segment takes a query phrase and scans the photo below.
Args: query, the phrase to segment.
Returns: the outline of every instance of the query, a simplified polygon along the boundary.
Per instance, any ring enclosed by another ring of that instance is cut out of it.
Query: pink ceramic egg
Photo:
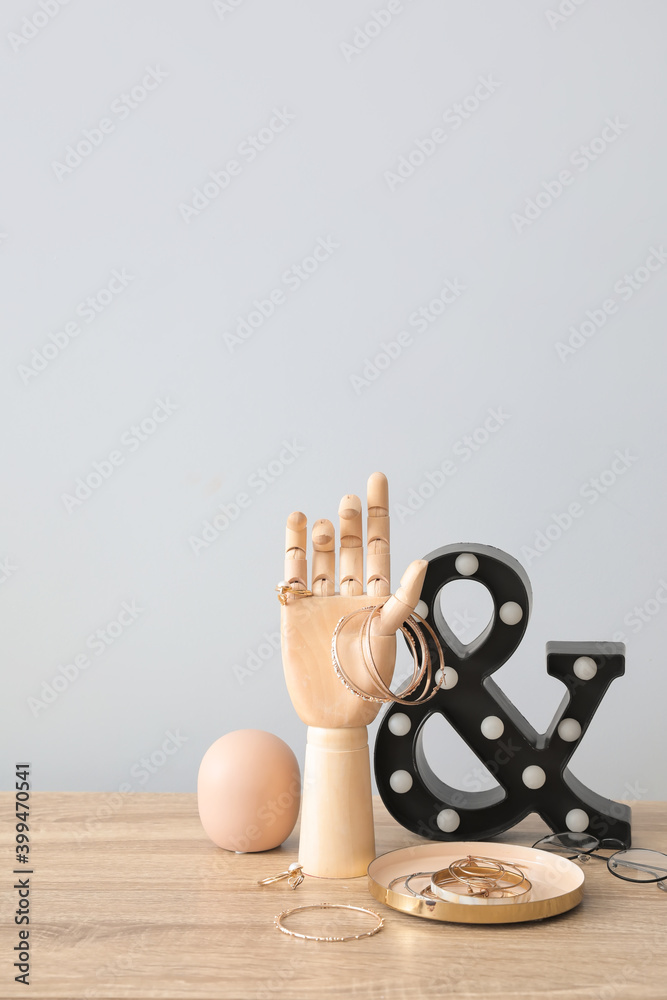
[[[270,850],[280,845],[293,831],[299,812],[301,785],[298,761],[289,746],[277,736],[261,730],[247,729],[230,732],[220,738],[209,747],[201,762],[198,777],[198,810],[204,830],[213,842],[224,849],[239,852],[253,852]]]

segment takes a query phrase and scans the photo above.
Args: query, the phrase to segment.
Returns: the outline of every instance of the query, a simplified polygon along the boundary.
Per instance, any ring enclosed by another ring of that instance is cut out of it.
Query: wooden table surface
[[[573,911],[550,920],[503,926],[475,926],[438,923],[398,913],[371,898],[364,879],[325,881],[309,878],[294,892],[284,883],[258,888],[254,880],[283,870],[297,855],[297,832],[278,850],[261,854],[236,855],[217,848],[202,833],[194,794],[141,794],[35,793],[31,797],[31,987],[15,984],[12,963],[19,930],[13,922],[17,899],[10,872],[13,853],[4,852],[0,937],[0,997],[61,998],[204,998],[324,1000],[349,996],[370,1000],[429,997],[539,1000],[628,1000],[667,997],[667,895],[652,885],[633,885],[614,878],[602,863],[588,863],[584,902]],[[383,913],[386,927],[374,937],[342,943],[323,943],[290,938],[273,928],[274,914],[289,906],[325,900],[367,906]],[[634,845],[667,850],[667,803],[634,803]],[[423,841],[398,825],[375,800],[378,853]],[[534,816],[501,839],[527,846],[546,831]],[[1,793],[1,835],[4,848],[14,840],[12,793]]]

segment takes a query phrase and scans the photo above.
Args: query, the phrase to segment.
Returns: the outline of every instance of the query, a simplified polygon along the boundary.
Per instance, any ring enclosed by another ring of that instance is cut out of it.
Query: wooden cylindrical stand
[[[342,729],[327,729],[308,726],[299,848],[299,861],[307,875],[328,878],[351,878],[365,875],[369,862],[375,858],[375,845],[367,727],[363,726]]]

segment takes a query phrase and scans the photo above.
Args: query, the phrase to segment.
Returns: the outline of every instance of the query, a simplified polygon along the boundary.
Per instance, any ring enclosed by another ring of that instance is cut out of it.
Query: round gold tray
[[[431,920],[471,923],[506,923],[542,919],[562,913],[578,905],[583,896],[584,873],[580,867],[564,857],[541,850],[498,843],[470,842],[434,842],[401,849],[379,856],[368,867],[369,891],[377,900],[403,912]],[[401,882],[389,889],[392,879],[416,872],[428,872],[446,868],[452,862],[470,854],[487,856],[509,864],[520,865],[532,884],[531,892],[512,900],[496,899],[487,901],[479,898],[462,897],[462,902],[432,901],[410,895]]]

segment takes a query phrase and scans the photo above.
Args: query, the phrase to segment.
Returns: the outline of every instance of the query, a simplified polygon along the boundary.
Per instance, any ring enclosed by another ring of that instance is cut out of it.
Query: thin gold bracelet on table
[[[374,911],[363,907],[346,904],[330,903],[321,903],[317,904],[307,904],[283,911],[275,917],[274,924],[279,930],[288,935],[302,939],[326,942],[342,942],[372,936],[379,932],[384,926],[383,918]],[[319,909],[347,909],[362,912],[377,919],[379,923],[369,931],[355,934],[340,936],[322,936],[306,934],[291,930],[283,925],[282,921],[287,917],[299,911]]]

